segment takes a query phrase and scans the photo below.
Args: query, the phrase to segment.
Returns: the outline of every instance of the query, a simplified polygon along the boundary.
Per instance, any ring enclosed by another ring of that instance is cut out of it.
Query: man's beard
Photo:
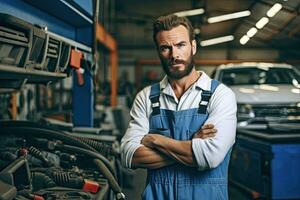
[[[188,59],[187,60],[175,59],[165,59],[161,57],[160,56],[161,63],[163,67],[164,72],[166,73],[168,77],[174,80],[178,80],[190,74],[194,66],[194,64],[192,56],[192,51]],[[170,68],[172,64],[183,64],[185,67],[183,71],[179,71],[179,70],[174,71],[170,70]]]

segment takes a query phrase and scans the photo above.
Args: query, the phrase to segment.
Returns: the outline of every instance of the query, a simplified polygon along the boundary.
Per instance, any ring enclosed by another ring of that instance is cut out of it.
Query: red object
[[[89,180],[85,179],[84,181],[83,190],[85,192],[97,193],[99,191],[100,187],[100,185],[96,182]]]
[[[261,195],[260,194],[259,192],[253,191],[251,192],[253,199],[259,199]]]
[[[79,51],[72,49],[71,48],[70,62],[70,66],[76,69],[79,69],[81,65],[81,60],[83,56],[83,53]]]
[[[43,197],[38,195],[34,195],[34,198],[32,199],[37,200],[44,200],[44,198]]]
[[[20,148],[22,149],[19,149],[19,155],[24,156],[28,154],[28,150],[24,148]]]

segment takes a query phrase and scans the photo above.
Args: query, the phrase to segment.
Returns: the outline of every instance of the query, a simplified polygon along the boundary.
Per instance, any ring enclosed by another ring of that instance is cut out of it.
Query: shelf
[[[59,35],[91,47],[93,42],[93,0],[53,0],[49,1],[33,0],[0,0],[0,12],[14,16],[32,24],[38,27],[46,28],[49,31],[54,32]]]
[[[85,10],[78,5],[72,1],[61,0],[51,1],[29,0],[22,0],[41,10],[67,23],[73,25],[71,26],[78,27],[91,26],[93,22],[92,19],[91,12],[92,12],[92,8],[90,8],[91,11],[87,10]],[[89,1],[86,2],[89,3]]]
[[[59,80],[67,77],[67,74],[62,73],[50,72],[32,69],[29,69],[21,68],[13,66],[0,64],[0,80],[11,81],[15,81],[19,82],[24,80],[28,83],[46,83]],[[0,86],[3,87],[3,85]]]

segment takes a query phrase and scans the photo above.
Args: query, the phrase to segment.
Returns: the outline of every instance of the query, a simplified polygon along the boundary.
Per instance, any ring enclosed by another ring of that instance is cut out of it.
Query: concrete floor
[[[126,198],[126,199],[131,200],[139,200],[141,199],[141,195],[144,189],[146,180],[146,174],[147,174],[146,170],[142,169],[136,169],[138,170],[133,170],[126,174],[128,175],[123,177],[126,180],[130,180],[124,185],[123,190],[124,194],[125,192]],[[249,196],[249,195],[237,188],[230,184],[229,187],[229,199],[232,200],[249,200],[254,199]]]

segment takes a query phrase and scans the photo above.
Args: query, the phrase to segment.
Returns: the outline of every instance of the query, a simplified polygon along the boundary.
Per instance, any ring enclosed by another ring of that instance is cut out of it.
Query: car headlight
[[[237,107],[237,117],[238,121],[245,121],[251,119],[255,117],[255,114],[253,110],[251,105],[247,104],[238,104]]]

